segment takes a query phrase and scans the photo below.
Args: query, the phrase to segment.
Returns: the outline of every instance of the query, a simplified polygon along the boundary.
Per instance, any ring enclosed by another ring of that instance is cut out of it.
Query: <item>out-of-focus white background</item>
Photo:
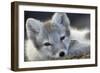
[[[13,0],[0,0],[0,73],[14,73],[14,72],[10,70],[11,58],[11,2],[14,1],[16,0]],[[100,52],[99,54],[100,50],[100,46],[98,44],[98,67],[93,67],[77,68],[61,69],[50,70],[46,70],[32,71],[24,71],[21,73],[42,73],[40,72],[47,73],[52,73],[50,72],[55,73],[88,73],[86,72],[91,73],[99,73],[100,71]],[[98,6],[98,13],[100,13],[100,0],[17,0],[15,1],[24,1],[37,2],[50,3],[54,3],[67,4],[82,5],[87,5]],[[100,37],[100,32],[99,34],[100,28],[99,28],[100,26],[100,21],[98,20],[98,37]],[[99,20],[100,18],[100,14],[98,14],[98,18]],[[98,38],[98,43],[100,43],[100,38]]]

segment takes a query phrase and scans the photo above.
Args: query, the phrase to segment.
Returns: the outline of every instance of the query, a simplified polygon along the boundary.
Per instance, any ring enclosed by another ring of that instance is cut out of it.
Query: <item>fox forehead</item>
[[[65,31],[65,28],[60,26],[57,26],[57,23],[53,23],[53,22],[49,20],[49,21],[44,22],[43,28],[44,26],[44,28],[48,33],[56,31],[61,32],[61,31]]]
[[[48,22],[44,22],[44,26],[43,26],[45,30],[49,32],[53,32],[54,29],[55,31],[55,26],[52,24],[55,24],[50,21],[46,21]]]
[[[61,24],[52,22],[51,20],[44,22],[43,27],[44,32],[43,30],[44,33],[43,34],[47,33],[45,34],[49,36],[54,36],[54,34],[56,38],[58,36],[62,37],[60,36],[65,36],[65,34],[68,38],[70,35],[70,30],[66,27]]]

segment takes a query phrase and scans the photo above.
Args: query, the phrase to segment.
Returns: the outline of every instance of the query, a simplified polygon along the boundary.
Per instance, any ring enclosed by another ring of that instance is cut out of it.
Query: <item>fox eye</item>
[[[61,41],[65,39],[65,36],[62,36],[60,39]]]
[[[46,46],[51,46],[51,43],[47,42],[43,44]]]

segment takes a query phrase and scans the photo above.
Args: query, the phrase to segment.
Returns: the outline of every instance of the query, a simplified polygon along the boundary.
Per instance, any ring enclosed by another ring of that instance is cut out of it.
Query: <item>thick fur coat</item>
[[[52,16],[51,20],[45,21],[47,22],[42,22],[36,19],[32,18],[28,18],[26,22],[26,28],[28,39],[27,41],[26,39],[25,46],[25,56],[27,57],[26,61],[33,61],[48,60],[67,59],[67,57],[70,58],[75,57],[86,56],[90,54],[90,41],[89,34],[90,34],[88,29],[81,30],[77,30],[77,29],[71,27],[70,25],[70,21],[67,15],[68,14],[62,13],[56,13]]]

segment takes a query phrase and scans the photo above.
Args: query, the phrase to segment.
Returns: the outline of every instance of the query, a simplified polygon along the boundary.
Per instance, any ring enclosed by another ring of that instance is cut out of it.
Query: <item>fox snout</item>
[[[57,58],[63,58],[67,56],[68,52],[66,51],[66,49],[60,50],[58,52],[56,52],[56,54],[52,54],[52,56],[51,57],[55,58],[56,60]],[[61,48],[62,49],[62,48]]]
[[[63,51],[56,52],[56,54],[51,56],[52,61],[53,60],[58,59],[64,59],[66,57],[66,53],[63,49]]]
[[[62,50],[59,54],[60,57],[64,57],[65,56],[65,52],[63,51]]]

